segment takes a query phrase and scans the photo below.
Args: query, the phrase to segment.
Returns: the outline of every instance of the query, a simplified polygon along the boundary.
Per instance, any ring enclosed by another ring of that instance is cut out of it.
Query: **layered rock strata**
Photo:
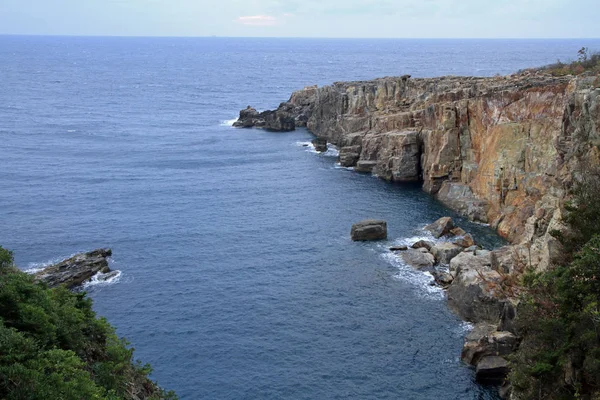
[[[99,273],[106,274],[105,278],[111,277],[119,271],[111,271],[108,263],[108,259],[112,254],[111,249],[98,249],[90,252],[78,254],[56,264],[47,267],[35,274],[36,280],[47,284],[51,288],[63,285],[71,289],[77,288],[86,282],[90,281],[92,277]]]
[[[245,127],[255,126],[275,130],[289,130],[305,125],[314,135],[340,147],[340,164],[396,182],[422,182],[424,190],[452,208],[474,220],[489,223],[511,242],[520,245],[520,254],[540,269],[546,268],[555,256],[560,255],[560,246],[549,232],[565,228],[561,223],[561,207],[576,174],[586,162],[597,165],[600,158],[600,91],[598,79],[592,76],[555,77],[538,73],[488,78],[466,77],[449,77],[418,79],[403,76],[356,82],[340,82],[320,88],[313,86],[296,92],[276,110],[259,113],[252,109],[242,110],[236,126]]]

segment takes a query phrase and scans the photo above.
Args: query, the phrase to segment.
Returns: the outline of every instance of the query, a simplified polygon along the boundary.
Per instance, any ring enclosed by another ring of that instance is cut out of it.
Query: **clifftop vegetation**
[[[0,398],[9,400],[90,399],[176,399],[174,392],[165,392],[149,379],[150,367],[134,361],[133,350],[125,340],[118,338],[113,327],[103,318],[97,318],[92,308],[92,301],[82,293],[73,293],[64,288],[48,289],[42,284],[34,282],[32,277],[14,267],[12,253],[0,246]]]
[[[569,63],[564,63],[559,60],[555,63],[548,65],[536,68],[527,69],[521,72],[529,71],[534,72],[541,71],[546,72],[554,76],[580,75],[586,72],[594,74],[600,73],[600,53],[590,53],[589,49],[583,46],[578,52],[577,60]]]
[[[574,188],[572,201],[566,206],[569,213],[566,220],[573,230],[571,236],[556,234],[565,247],[565,262],[543,273],[530,273],[525,276],[524,282],[528,290],[519,309],[518,328],[523,341],[513,360],[513,371],[510,378],[519,399],[578,399],[595,400],[600,399],[600,205],[597,201],[600,191],[600,173],[592,168],[583,175],[584,179]]]

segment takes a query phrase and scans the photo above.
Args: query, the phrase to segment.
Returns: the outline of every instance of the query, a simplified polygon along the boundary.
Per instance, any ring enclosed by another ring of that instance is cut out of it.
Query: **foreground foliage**
[[[519,308],[518,329],[524,339],[513,359],[513,369],[510,379],[515,391],[524,399],[600,399],[600,204],[597,200],[600,193],[600,174],[590,170],[574,191],[574,200],[566,206],[570,212],[566,220],[573,229],[573,234],[568,237],[559,237],[567,250],[567,262],[544,273],[528,273],[523,281],[529,290]]]
[[[172,392],[166,393],[149,380],[150,366],[133,362],[133,350],[124,339],[119,339],[114,330],[104,318],[97,318],[91,306],[91,300],[81,293],[73,293],[63,288],[49,289],[33,281],[32,277],[13,267],[12,253],[0,247],[0,398],[9,400],[26,399],[176,399]]]

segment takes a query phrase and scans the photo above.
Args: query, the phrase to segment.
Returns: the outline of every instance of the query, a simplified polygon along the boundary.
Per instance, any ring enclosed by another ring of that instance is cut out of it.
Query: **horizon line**
[[[600,40],[600,37],[346,37],[324,36],[320,37],[302,36],[238,36],[216,35],[197,35],[193,36],[179,35],[135,35],[101,34],[50,34],[28,33],[0,33],[0,36],[50,37],[68,37],[91,38],[163,38],[200,39],[202,38],[209,39],[309,39],[320,40],[325,39],[348,40]]]

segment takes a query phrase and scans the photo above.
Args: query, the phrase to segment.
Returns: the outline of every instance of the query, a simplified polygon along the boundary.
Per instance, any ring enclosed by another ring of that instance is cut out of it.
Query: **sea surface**
[[[186,399],[496,399],[495,390],[475,384],[472,370],[458,360],[467,326],[447,309],[442,291],[429,285],[432,278],[403,265],[386,249],[390,244],[409,243],[425,235],[422,226],[444,215],[455,215],[412,185],[394,185],[336,166],[336,149],[318,155],[308,144],[313,136],[305,130],[282,134],[230,127],[239,110],[250,104],[260,109],[272,108],[306,85],[407,74],[416,77],[507,74],[526,67],[575,58],[581,46],[600,49],[599,40],[361,40],[202,38],[97,38],[0,36],[0,245],[13,250],[21,269],[38,268],[73,254],[101,247],[113,248],[112,268],[122,271],[118,279],[86,287],[98,313],[107,318],[136,347],[136,356],[154,367],[153,378]],[[350,224],[365,218],[383,218],[389,223],[389,241],[381,243],[352,243],[349,238]],[[487,227],[458,221],[488,248],[502,243]]]

